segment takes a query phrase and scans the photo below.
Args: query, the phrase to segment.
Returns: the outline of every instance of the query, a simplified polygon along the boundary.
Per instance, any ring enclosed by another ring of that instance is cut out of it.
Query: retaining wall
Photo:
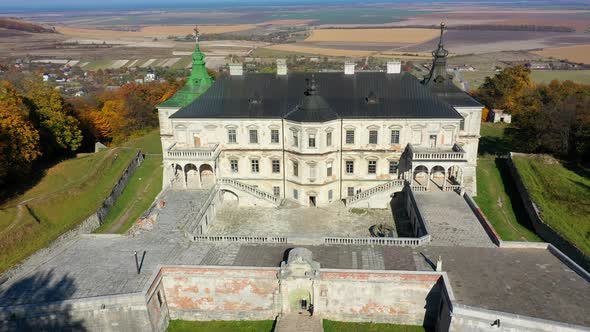
[[[541,238],[554,246],[569,257],[587,271],[590,271],[590,257],[586,255],[543,221],[535,204],[527,190],[517,169],[514,164],[512,159],[515,153],[511,152],[509,155],[508,163],[511,174],[520,196],[522,200],[527,214],[535,231]]]
[[[63,247],[80,235],[89,234],[96,230],[100,225],[116,201],[120,196],[127,185],[131,177],[135,172],[139,166],[143,163],[144,157],[142,152],[138,151],[136,155],[126,168],[122,175],[117,182],[107,197],[103,201],[100,207],[83,221],[74,228],[62,234],[47,247],[39,250],[19,264],[2,274],[1,279],[6,280],[14,276],[23,270],[25,266],[37,266],[33,262],[46,260],[48,257],[60,252]]]

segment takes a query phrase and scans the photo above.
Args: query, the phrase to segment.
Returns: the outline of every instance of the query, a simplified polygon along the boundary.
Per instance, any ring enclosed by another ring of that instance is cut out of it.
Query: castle
[[[482,105],[455,86],[446,70],[447,52],[444,48],[443,28],[430,73],[421,81],[408,73],[401,73],[401,62],[389,61],[384,72],[355,72],[355,63],[345,63],[343,72],[289,73],[285,60],[278,59],[276,74],[245,73],[240,64],[230,64],[230,74],[214,82],[207,73],[197,39],[192,72],[185,87],[172,99],[160,105],[158,110],[164,159],[164,187],[195,189],[209,187],[218,182],[231,182],[281,199],[289,199],[305,206],[320,206],[359,195],[369,189],[395,181],[402,183],[407,182],[424,190],[463,191],[476,195],[476,167]]]

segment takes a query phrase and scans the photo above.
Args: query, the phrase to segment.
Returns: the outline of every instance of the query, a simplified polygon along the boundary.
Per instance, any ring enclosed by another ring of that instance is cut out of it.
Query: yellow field
[[[552,48],[548,48],[538,51],[533,52],[533,53],[547,57],[551,57],[561,59],[566,59],[570,61],[575,62],[590,64],[590,45],[573,45],[575,46],[556,47]]]
[[[411,44],[425,42],[438,36],[439,31],[435,29],[398,28],[400,29],[319,29],[313,30],[311,35],[304,41],[313,42],[361,42],[384,43],[394,43]]]
[[[175,35],[185,35],[193,33],[194,26],[147,26],[138,31],[125,31],[105,30],[67,27],[57,27],[57,31],[65,35],[71,36],[91,38],[115,38],[138,37],[149,37]],[[209,25],[199,26],[199,31],[204,34],[214,34],[247,30],[255,28],[255,25],[241,24],[243,25],[231,25],[223,26]]]
[[[367,56],[384,57],[392,57],[400,59],[431,59],[431,54],[426,52],[411,52],[411,56],[404,52],[386,51],[373,51],[355,50],[339,49],[325,48],[299,44],[295,43],[283,44],[268,46],[263,48],[279,51],[300,53],[324,56],[351,57],[363,57]]]
[[[282,44],[274,45],[264,48],[275,50],[287,52],[291,52],[311,54],[317,55],[328,56],[339,56],[362,57],[372,55],[378,53],[371,51],[355,50],[337,49],[325,48],[309,46],[302,46],[295,43],[289,44]]]

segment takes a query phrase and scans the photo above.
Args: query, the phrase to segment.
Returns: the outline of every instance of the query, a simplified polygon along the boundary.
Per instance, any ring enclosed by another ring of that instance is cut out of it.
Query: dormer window
[[[261,96],[256,92],[255,91],[251,98],[249,98],[249,103],[252,104],[260,104],[261,102]]]
[[[365,99],[366,103],[369,104],[374,104],[378,103],[378,99],[376,94],[372,91],[370,91],[368,95]]]

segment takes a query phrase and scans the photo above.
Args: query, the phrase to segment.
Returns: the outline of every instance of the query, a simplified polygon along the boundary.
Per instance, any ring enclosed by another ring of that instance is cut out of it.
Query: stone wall
[[[496,311],[456,304],[453,307],[450,330],[454,332],[474,332],[495,330],[517,332],[549,332],[558,331],[563,332],[586,331],[590,331],[589,328],[530,317]]]
[[[150,331],[151,327],[149,323],[144,297],[139,294],[129,294],[117,296],[108,296],[55,302],[33,305],[25,305],[2,308],[0,312],[0,331],[102,331],[107,332]]]
[[[321,274],[321,278],[317,286],[317,293],[315,301],[315,308],[322,318],[339,321],[374,322],[434,326],[440,302],[440,286],[437,281],[441,278],[440,274],[413,272],[408,272],[336,270],[324,270]]]
[[[587,271],[590,271],[590,257],[586,255],[580,250],[564,238],[556,231],[543,221],[536,206],[526,188],[519,173],[512,160],[512,158],[516,154],[511,152],[508,161],[509,169],[520,196],[523,202],[524,207],[536,233],[544,240],[553,245],[558,249],[569,257]]]
[[[278,313],[275,295],[278,291],[279,285],[276,277],[278,268],[250,268],[242,267],[238,268],[226,267],[164,267],[162,281],[170,319],[197,320],[258,320],[275,319]]]

